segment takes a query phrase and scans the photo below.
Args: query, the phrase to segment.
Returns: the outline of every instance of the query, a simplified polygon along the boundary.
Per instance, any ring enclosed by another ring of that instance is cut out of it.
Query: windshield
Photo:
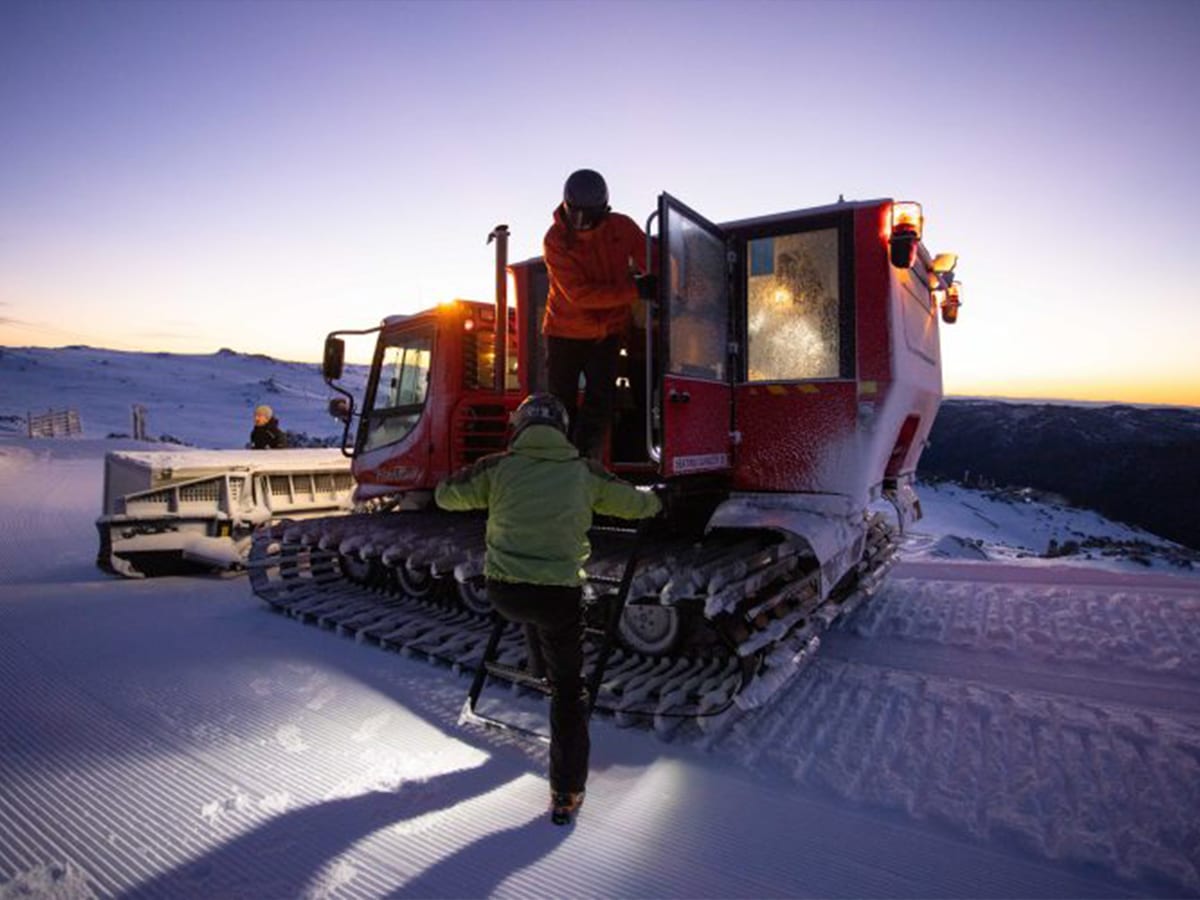
[[[427,394],[433,335],[431,330],[405,332],[387,336],[381,357],[379,374],[370,406],[364,416],[366,432],[362,450],[366,451],[402,440],[411,432],[419,420]]]

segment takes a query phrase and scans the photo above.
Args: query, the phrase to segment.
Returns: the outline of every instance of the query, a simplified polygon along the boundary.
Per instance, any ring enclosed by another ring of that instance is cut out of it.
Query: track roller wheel
[[[619,635],[629,648],[642,654],[655,656],[667,654],[677,645],[680,635],[680,615],[674,607],[657,604],[637,604],[631,603],[626,605],[619,622]]]
[[[458,594],[460,601],[465,608],[472,612],[482,616],[487,616],[491,614],[493,607],[488,596],[485,582],[483,578],[473,578],[457,583]]]
[[[355,583],[365,585],[369,584],[375,573],[372,562],[364,560],[354,554],[338,554],[338,561],[342,571],[346,578]]]
[[[421,599],[427,596],[432,592],[435,585],[435,578],[427,568],[419,571],[414,571],[409,568],[406,563],[402,563],[394,568],[399,585],[406,595],[415,599]]]

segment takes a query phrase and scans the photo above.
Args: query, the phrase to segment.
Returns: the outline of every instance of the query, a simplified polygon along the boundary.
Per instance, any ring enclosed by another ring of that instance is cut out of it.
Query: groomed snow
[[[271,613],[240,578],[114,579],[92,568],[104,452],[116,442],[9,439],[0,440],[0,680],[0,897],[671,896],[1182,896],[1200,893],[1200,600],[1196,578],[1006,559],[971,563],[912,550],[879,595],[828,636],[820,654],[771,707],[736,722],[714,738],[670,742],[599,719],[594,725],[593,774],[583,815],[571,830],[552,827],[545,817],[545,752],[514,739],[456,726],[467,679],[447,669],[362,646]]]
[[[705,738],[663,739],[597,719],[588,801],[574,829],[555,828],[546,821],[545,751],[517,740],[456,725],[468,679],[450,670],[364,646],[277,615],[252,595],[244,576],[119,580],[95,569],[105,451],[179,450],[171,445],[103,439],[128,427],[130,403],[147,405],[152,434],[173,434],[201,448],[244,448],[254,404],[270,399],[287,429],[336,436],[317,368],[228,352],[202,357],[2,348],[0,355],[0,816],[0,897],[378,897],[382,896],[957,897],[1197,896],[1200,879],[1200,580],[1170,564],[1166,543],[1086,512],[940,486],[921,487],[924,512],[883,590],[825,638],[816,660],[767,708]],[[51,406],[78,408],[86,431],[82,439],[27,440],[14,418]],[[1129,557],[1040,559],[1049,543],[1087,538],[1155,543],[1165,551]]]

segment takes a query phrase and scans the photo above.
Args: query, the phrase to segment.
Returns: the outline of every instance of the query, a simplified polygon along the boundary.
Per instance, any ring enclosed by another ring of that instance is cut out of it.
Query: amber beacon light
[[[910,269],[916,261],[919,244],[922,236],[923,218],[922,209],[919,203],[907,201],[893,203],[890,214],[889,243],[891,264],[899,268]]]

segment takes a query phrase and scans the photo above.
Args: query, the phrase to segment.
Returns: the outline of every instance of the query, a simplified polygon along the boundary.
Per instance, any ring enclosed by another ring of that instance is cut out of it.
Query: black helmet
[[[565,435],[568,429],[568,414],[566,408],[556,396],[548,393],[533,393],[516,408],[511,417],[514,438],[530,425],[548,425],[557,429]]]
[[[563,194],[563,205],[569,223],[577,230],[586,230],[598,224],[610,210],[608,203],[608,190],[604,178],[597,172],[590,169],[581,169],[572,173],[565,182]]]
[[[602,175],[592,169],[581,169],[572,173],[565,182],[563,201],[570,206],[584,208],[595,207],[604,207],[608,205],[608,191],[606,183]]]

